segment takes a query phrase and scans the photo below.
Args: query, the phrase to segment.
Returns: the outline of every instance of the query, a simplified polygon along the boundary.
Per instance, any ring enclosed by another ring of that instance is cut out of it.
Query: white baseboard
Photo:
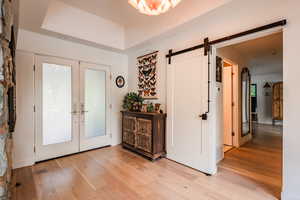
[[[34,165],[35,162],[34,159],[30,158],[25,158],[17,161],[13,161],[13,169],[15,169],[25,167]]]
[[[217,164],[224,159],[223,146],[217,150],[217,155],[216,162]]]
[[[281,194],[281,199],[284,200],[300,200],[300,193],[299,193],[295,194],[297,193],[291,194],[292,193],[287,194],[287,193],[283,191]]]

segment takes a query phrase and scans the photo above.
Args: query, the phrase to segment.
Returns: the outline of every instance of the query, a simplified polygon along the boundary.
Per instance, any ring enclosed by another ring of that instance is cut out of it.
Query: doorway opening
[[[223,143],[223,156],[220,160],[218,167],[248,178],[255,183],[269,195],[280,198],[282,183],[282,147],[283,105],[283,37],[282,31],[277,31],[252,39],[217,48],[217,62],[222,62],[223,77],[222,81],[223,123],[223,133],[220,139]],[[232,70],[236,67],[236,73]]]
[[[238,140],[237,135],[238,129],[237,125],[238,121],[237,99],[237,93],[238,73],[238,65],[228,59],[223,59],[220,57],[218,57],[219,62],[221,62],[223,74],[222,73],[223,81],[223,135],[223,153],[227,152],[234,148],[238,146]]]

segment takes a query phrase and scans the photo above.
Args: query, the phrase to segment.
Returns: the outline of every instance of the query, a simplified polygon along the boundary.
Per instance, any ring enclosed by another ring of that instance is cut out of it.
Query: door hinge
[[[235,134],[236,133],[232,132],[232,136],[235,136]]]
[[[235,104],[236,103],[232,102],[232,106],[235,106]]]
[[[112,80],[112,74],[110,74],[110,80]]]
[[[34,64],[33,66],[33,70],[34,72],[36,68]]]
[[[33,111],[36,112],[36,108],[34,104],[33,107]]]
[[[33,148],[33,152],[35,153],[35,145]]]

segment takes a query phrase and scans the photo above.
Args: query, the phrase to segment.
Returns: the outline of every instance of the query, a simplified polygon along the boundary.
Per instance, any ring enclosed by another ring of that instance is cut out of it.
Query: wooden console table
[[[165,147],[165,134],[166,114],[154,113],[131,112],[127,111],[122,111],[122,146],[133,151],[149,158],[153,160],[157,159],[157,158],[165,156],[166,152]]]

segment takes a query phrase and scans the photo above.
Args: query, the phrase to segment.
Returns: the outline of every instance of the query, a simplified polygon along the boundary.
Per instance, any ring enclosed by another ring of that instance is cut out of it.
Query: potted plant
[[[132,92],[128,93],[124,98],[123,103],[123,109],[130,111],[139,112],[140,112],[144,99],[138,94],[134,92]]]
[[[147,108],[147,112],[154,112],[154,108],[155,110],[153,103],[149,103],[151,104],[148,104]]]

